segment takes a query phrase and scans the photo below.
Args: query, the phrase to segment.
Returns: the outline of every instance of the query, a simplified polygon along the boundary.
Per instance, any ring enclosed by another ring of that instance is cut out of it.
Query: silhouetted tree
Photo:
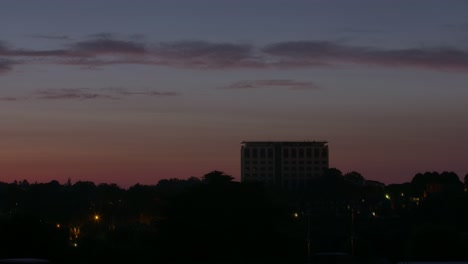
[[[361,174],[355,171],[354,171],[347,173],[343,176],[345,180],[346,181],[360,186],[364,185],[365,179]]]
[[[232,182],[234,178],[230,175],[228,175],[221,171],[217,171],[215,170],[204,175],[203,178],[203,182],[207,183],[208,184],[215,184],[213,185],[226,184]]]
[[[193,186],[201,183],[201,180],[195,177],[190,177],[189,179],[185,180],[176,178],[168,179],[164,179],[160,180],[156,186],[156,191],[161,195],[165,197],[167,197],[177,195],[185,191],[189,188]]]
[[[328,178],[337,179],[341,179],[343,176],[342,172],[339,169],[335,168],[327,168],[329,169],[325,169],[324,173],[324,177]]]

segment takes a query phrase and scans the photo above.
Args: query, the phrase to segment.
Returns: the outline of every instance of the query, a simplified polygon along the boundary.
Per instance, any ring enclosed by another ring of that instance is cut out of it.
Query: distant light
[[[385,194],[385,198],[389,200],[391,199],[389,195],[387,194]]]
[[[94,214],[94,220],[98,221],[99,219],[100,221],[100,216],[96,214],[95,216]]]
[[[375,218],[376,214],[375,212],[374,212],[372,212],[372,216],[374,216]]]
[[[402,198],[404,195],[404,193],[401,193]]]
[[[77,247],[79,245],[77,243],[73,243],[73,247]]]
[[[293,217],[294,215],[294,218],[298,218],[299,216],[299,214],[298,213],[294,213]]]
[[[56,225],[57,230],[58,229],[62,227],[61,226],[58,222]]]

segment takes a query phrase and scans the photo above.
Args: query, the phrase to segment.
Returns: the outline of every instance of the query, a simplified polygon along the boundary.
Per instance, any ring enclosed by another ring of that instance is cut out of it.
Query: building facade
[[[250,141],[246,142],[242,142],[241,151],[241,181],[254,181],[263,183],[267,185],[274,185],[289,189],[305,189],[312,185],[313,180],[323,176],[325,171],[329,166],[329,155],[327,142],[322,141],[300,142],[275,142]]]

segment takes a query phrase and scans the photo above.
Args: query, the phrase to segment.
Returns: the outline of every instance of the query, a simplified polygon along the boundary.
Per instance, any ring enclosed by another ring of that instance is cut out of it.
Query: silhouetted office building
[[[324,170],[329,168],[329,155],[327,142],[318,142],[314,141],[310,142],[259,142],[242,142],[241,153],[241,181],[257,181],[269,185],[275,185],[290,189],[303,189],[311,186],[313,180],[324,175]]]

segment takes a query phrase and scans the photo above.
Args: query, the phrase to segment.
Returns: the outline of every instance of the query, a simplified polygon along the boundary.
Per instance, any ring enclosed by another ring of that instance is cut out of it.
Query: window
[[[306,150],[306,157],[310,158],[311,156],[312,158],[312,149],[308,148]]]
[[[304,149],[299,149],[299,158],[304,158]]]
[[[283,156],[284,158],[288,158],[289,156],[289,150],[288,149],[284,149],[283,152]]]
[[[297,152],[296,154],[296,149],[291,149],[291,156],[292,158],[296,158],[297,154],[296,156]]]
[[[252,149],[252,154],[253,158],[257,158],[258,154],[258,150],[256,149]]]
[[[323,148],[325,149],[322,149],[322,157],[325,158],[327,157],[328,153],[327,154],[327,149]]]
[[[319,157],[319,150],[320,149],[316,148],[314,150],[314,155],[315,157]]]
[[[244,150],[244,156],[248,158],[250,157],[250,149],[246,148]]]
[[[268,158],[273,158],[273,149],[268,149]]]
[[[261,158],[265,158],[266,154],[266,153],[265,149],[260,149],[260,156]]]

